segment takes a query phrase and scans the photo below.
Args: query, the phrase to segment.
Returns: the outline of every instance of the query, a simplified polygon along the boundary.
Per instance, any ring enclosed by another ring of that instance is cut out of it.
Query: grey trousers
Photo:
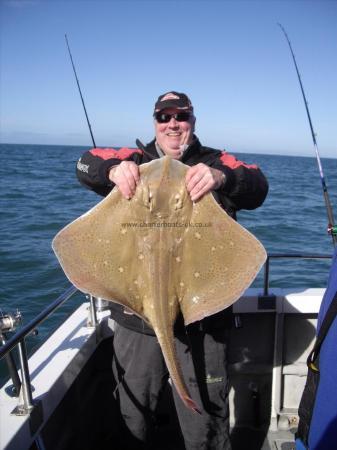
[[[211,332],[195,331],[174,338],[179,362],[181,366],[183,375],[191,396],[201,410],[201,415],[189,410],[182,402],[173,385],[173,393],[176,410],[186,450],[227,450],[231,449],[229,436],[228,380],[226,366],[226,358],[228,343],[228,329],[218,329]],[[132,449],[141,448],[146,449],[150,448],[151,431],[156,410],[162,393],[168,380],[168,372],[156,337],[138,333],[117,325],[115,331],[113,343],[114,347],[113,370],[117,384],[116,395],[119,402],[122,419],[131,439],[129,445],[126,443],[124,448]]]

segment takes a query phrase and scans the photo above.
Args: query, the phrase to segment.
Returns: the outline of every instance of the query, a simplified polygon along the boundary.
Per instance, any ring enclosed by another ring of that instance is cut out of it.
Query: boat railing
[[[13,396],[20,396],[19,400],[19,404],[13,413],[20,415],[28,415],[34,407],[32,395],[32,387],[31,387],[25,338],[34,333],[37,327],[79,290],[72,285],[54,301],[49,305],[26,325],[14,334],[7,342],[4,338],[4,332],[10,331],[9,326],[10,320],[0,320],[0,337],[3,344],[0,348],[0,360],[5,357],[13,384],[12,392]],[[97,322],[96,299],[89,295],[90,302],[88,327],[97,327]],[[21,373],[21,381],[18,375],[12,352],[16,346],[18,349],[18,354]],[[2,319],[6,318],[3,315]]]
[[[331,259],[332,255],[315,254],[281,253],[272,253],[267,255],[266,261],[264,265],[264,279],[263,296],[267,298],[270,294],[269,289],[269,283],[270,279],[269,275],[270,271],[270,261],[273,259],[309,259],[313,260],[322,259]]]
[[[0,360],[5,357],[9,369],[9,373],[13,383],[13,396],[19,396],[19,403],[14,413],[18,415],[29,415],[34,407],[26,347],[25,338],[34,332],[39,325],[48,317],[52,314],[71,297],[78,291],[75,287],[71,286],[39,314],[26,325],[24,326],[5,342],[4,335],[4,327],[1,326],[1,315],[0,318],[0,337],[3,344],[0,348]],[[289,258],[302,259],[330,259],[332,255],[298,254],[279,253],[275,254],[269,254],[264,266],[264,289],[261,295],[262,303],[269,304],[270,299],[275,300],[275,296],[269,292],[269,284],[270,262],[273,259],[285,259]],[[89,296],[90,302],[88,326],[96,328],[97,324],[97,306],[103,300]],[[18,375],[12,352],[15,347],[18,347],[18,352],[21,375],[21,381]]]

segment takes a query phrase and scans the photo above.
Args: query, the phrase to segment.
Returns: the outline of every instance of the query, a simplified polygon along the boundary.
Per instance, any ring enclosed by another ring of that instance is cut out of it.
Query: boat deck
[[[114,383],[111,370],[113,325],[108,310],[99,313],[100,323],[97,329],[87,327],[88,304],[83,304],[66,320],[29,360],[33,398],[36,405],[29,416],[19,416],[11,414],[17,405],[18,399],[10,396],[10,380],[0,391],[0,448],[8,450],[25,450],[31,448],[58,450],[79,448],[83,450],[122,450],[119,440],[121,429],[118,410],[113,397]],[[292,291],[277,290],[274,301],[261,302],[257,290],[251,289],[234,306],[238,326],[232,330],[229,355],[231,428],[233,450],[245,449],[282,450],[292,449],[297,422],[297,409],[306,378],[306,357],[314,339],[317,313],[325,289],[299,289]],[[179,450],[184,448],[169,388],[158,412],[158,427],[154,435],[153,448],[163,450]]]

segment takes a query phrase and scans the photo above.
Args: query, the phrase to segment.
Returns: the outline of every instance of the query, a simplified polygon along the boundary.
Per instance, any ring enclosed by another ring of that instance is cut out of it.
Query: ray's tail
[[[167,253],[165,249],[164,229],[159,229],[157,248],[157,254],[151,271],[153,274],[153,298],[155,299],[153,313],[153,319],[152,324],[154,329],[160,346],[172,381],[181,399],[186,407],[196,412],[200,413],[200,409],[196,403],[190,396],[188,389],[184,381],[177,355],[174,340],[174,334],[173,330],[174,324],[179,308],[177,298],[173,299],[174,294],[169,288],[172,284],[171,276],[172,270],[171,263],[171,259],[167,257]]]

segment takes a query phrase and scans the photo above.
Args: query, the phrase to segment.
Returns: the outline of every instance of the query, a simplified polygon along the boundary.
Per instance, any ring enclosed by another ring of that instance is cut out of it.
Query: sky
[[[91,139],[64,38],[67,34],[97,147],[135,146],[136,138],[148,143],[153,137],[153,107],[158,95],[171,90],[187,93],[192,101],[197,119],[195,132],[204,145],[238,152],[314,156],[314,150],[306,112],[289,47],[277,23],[284,25],[292,44],[307,98],[321,157],[337,158],[337,1],[211,1],[164,1],[76,1],[0,0],[0,143],[11,143],[73,145],[91,145]]]

